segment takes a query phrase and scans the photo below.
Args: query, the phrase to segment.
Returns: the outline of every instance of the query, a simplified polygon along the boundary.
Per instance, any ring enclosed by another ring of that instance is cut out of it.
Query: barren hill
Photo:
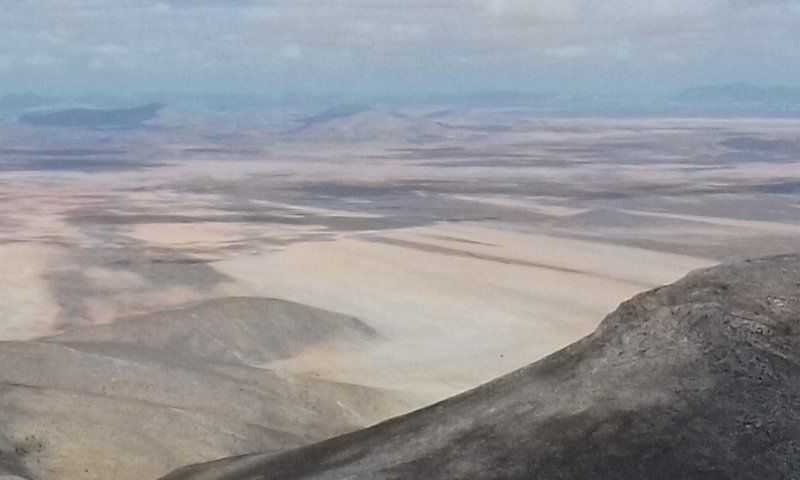
[[[461,395],[383,424],[286,453],[245,456],[177,470],[163,480],[408,479],[698,479],[788,479],[800,476],[800,255],[769,257],[697,271],[674,284],[637,295],[608,316],[592,335],[534,364]]]
[[[200,356],[247,365],[263,365],[272,360],[288,357],[305,347],[318,343],[337,340],[355,342],[368,340],[378,335],[371,327],[358,319],[328,311],[278,299],[251,297],[229,297],[210,300],[178,308],[125,318],[110,324],[68,330],[46,340],[73,343],[98,342],[116,344],[135,345]]]
[[[396,393],[255,367],[273,358],[282,358],[303,347],[333,341],[354,342],[372,336],[372,330],[359,320],[299,304],[264,298],[232,297],[127,319],[115,324],[87,327],[42,340],[0,342],[0,479],[5,472],[31,480],[109,479],[122,480],[149,480],[187,463],[212,460],[223,456],[295,448],[370,425],[409,409]]]

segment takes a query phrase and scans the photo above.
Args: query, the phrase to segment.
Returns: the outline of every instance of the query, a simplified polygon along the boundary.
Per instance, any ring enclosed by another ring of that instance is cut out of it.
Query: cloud
[[[135,75],[135,81],[126,81],[126,87],[169,89],[169,81],[196,89],[215,88],[214,81],[240,89],[257,84],[274,90],[344,88],[369,81],[371,88],[402,89],[414,84],[421,89],[445,89],[454,85],[499,87],[529,84],[533,78],[546,89],[586,75],[586,86],[616,79],[637,79],[653,83],[663,74],[711,80],[735,73],[760,71],[777,83],[792,78],[785,66],[800,62],[800,0],[408,0],[401,2],[385,0],[34,0],[5,3],[0,21],[0,58],[6,58],[5,81],[24,83],[50,67],[53,77],[95,80],[98,70],[111,76]]]
[[[557,58],[572,59],[584,57],[590,54],[590,50],[588,47],[580,45],[568,45],[545,49],[545,54]]]
[[[58,64],[58,61],[56,57],[47,54],[41,53],[36,53],[24,57],[23,62],[25,65],[33,67],[51,67]]]
[[[286,58],[292,60],[301,60],[304,56],[304,51],[298,46],[293,44],[291,45],[287,45],[281,49],[281,54]]]

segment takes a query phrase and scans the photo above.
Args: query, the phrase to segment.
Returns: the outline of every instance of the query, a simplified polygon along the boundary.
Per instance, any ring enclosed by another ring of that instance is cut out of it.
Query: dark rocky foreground
[[[695,272],[675,284],[643,293],[620,305],[590,336],[536,363],[459,396],[371,428],[284,453],[246,456],[180,469],[163,480],[346,479],[705,479],[800,479],[800,255],[764,258]]]

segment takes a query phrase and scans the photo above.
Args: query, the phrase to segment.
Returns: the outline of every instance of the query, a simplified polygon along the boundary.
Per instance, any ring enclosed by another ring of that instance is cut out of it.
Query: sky
[[[669,95],[691,86],[735,83],[800,86],[800,0],[205,0],[0,0],[0,93],[29,92],[52,94],[130,94],[161,91],[185,93],[253,93],[296,92],[309,95],[346,94],[354,96],[415,95],[485,91],[555,92],[577,94]]]

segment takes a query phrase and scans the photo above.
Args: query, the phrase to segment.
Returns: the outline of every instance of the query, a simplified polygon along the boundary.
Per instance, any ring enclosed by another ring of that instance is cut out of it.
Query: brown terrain
[[[151,480],[183,465],[260,452],[258,469],[275,455],[373,425],[461,393],[537,361],[592,333],[605,314],[636,293],[678,280],[691,270],[749,257],[800,251],[800,150],[795,139],[799,121],[790,119],[614,118],[548,118],[528,110],[364,110],[331,117],[300,109],[249,113],[189,112],[166,106],[141,126],[107,129],[86,126],[44,126],[9,119],[0,121],[0,400],[0,463],[9,474],[32,480],[108,479]],[[113,112],[116,123],[130,121],[128,110]],[[398,449],[398,462],[418,458]],[[419,429],[407,427],[409,440]]]

